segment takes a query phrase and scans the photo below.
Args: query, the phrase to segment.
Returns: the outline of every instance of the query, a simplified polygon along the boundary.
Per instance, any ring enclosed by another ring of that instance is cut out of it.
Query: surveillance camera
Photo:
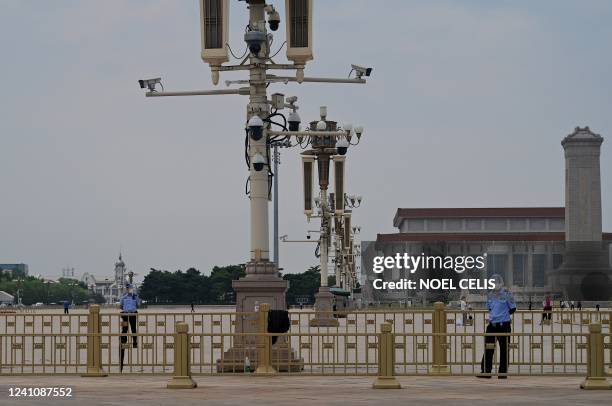
[[[255,171],[259,172],[263,169],[266,162],[265,158],[259,153],[257,153],[253,158],[253,166],[255,170]]]
[[[351,66],[354,71],[355,69],[357,77],[360,78],[364,75],[367,77],[369,77],[371,73],[373,68],[369,67],[368,68],[359,66],[354,64],[351,65]]]
[[[280,21],[280,16],[278,12],[274,11],[273,12],[269,14],[268,20],[269,26],[272,31],[277,31],[279,27]]]
[[[149,91],[154,92],[155,90],[156,84],[159,83],[163,90],[163,86],[161,83],[161,78],[152,78],[154,79],[150,79],[138,80],[141,89],[149,88]]]
[[[297,96],[291,96],[286,98],[286,102],[289,104],[293,104],[294,103],[298,100]]]
[[[301,119],[299,115],[296,111],[293,111],[289,113],[287,121],[288,121],[290,131],[299,131],[299,127],[300,125]]]
[[[275,9],[273,5],[266,5],[264,9],[268,15],[268,22],[271,30],[274,31],[278,30],[280,21],[280,15]]]
[[[337,151],[339,155],[345,155],[347,152],[349,145],[349,143],[346,138],[342,137],[341,138],[340,137],[336,143],[336,145]]]
[[[254,114],[249,120],[247,125],[249,130],[250,136],[254,141],[257,141],[261,139],[263,135],[263,123],[262,119],[258,116]]]
[[[309,234],[307,234],[306,238],[309,239],[311,239],[311,235]]]
[[[262,45],[266,40],[266,34],[260,31],[252,30],[245,32],[244,39],[248,46],[251,53],[257,56],[261,50]]]
[[[321,120],[317,122],[316,126],[316,130],[319,131],[325,131],[327,127],[327,123],[325,121]]]

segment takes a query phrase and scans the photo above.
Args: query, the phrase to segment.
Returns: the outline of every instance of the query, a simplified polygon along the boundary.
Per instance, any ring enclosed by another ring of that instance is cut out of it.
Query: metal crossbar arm
[[[292,64],[264,64],[260,63],[258,64],[231,65],[224,65],[216,67],[212,67],[211,70],[222,71],[228,71],[249,70],[253,68],[261,67],[265,67],[267,69],[287,70],[291,70],[300,69],[300,67]],[[301,68],[303,69],[303,65]]]
[[[316,240],[281,240],[281,242],[292,243],[317,243],[320,241]]]
[[[320,83],[336,83],[359,84],[365,84],[366,80],[362,78],[337,78],[315,77],[304,77],[300,82]],[[279,81],[295,82],[299,82],[298,77],[268,75],[266,77],[267,80],[272,79]]]
[[[176,96],[189,96],[212,95],[230,95],[234,94],[243,95],[249,95],[249,88],[247,87],[236,89],[210,90],[189,91],[161,92],[147,92],[145,97],[153,97]]]
[[[342,137],[346,136],[346,132],[342,131],[276,131],[270,130],[265,132],[269,136],[282,136],[311,137],[330,137],[328,136]]]

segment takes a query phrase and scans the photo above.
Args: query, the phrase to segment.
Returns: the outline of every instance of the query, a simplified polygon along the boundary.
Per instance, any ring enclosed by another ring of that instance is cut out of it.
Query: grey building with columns
[[[362,245],[362,273],[365,279],[363,284],[365,300],[386,302],[401,300],[413,300],[414,291],[377,291],[372,288],[372,280],[379,278],[389,281],[397,281],[405,276],[400,269],[390,269],[376,275],[372,270],[372,260],[374,256],[392,256],[396,253],[407,253],[414,256],[429,252],[445,256],[479,256],[487,253],[485,269],[488,275],[500,274],[519,300],[538,299],[551,291],[547,273],[558,268],[563,262],[565,242],[565,207],[505,207],[501,208],[399,208],[394,219],[394,226],[398,228],[398,233],[388,234],[378,234],[375,243],[369,242]],[[612,242],[612,233],[603,233],[603,240]]]
[[[429,253],[446,256],[479,256],[486,253],[486,275],[500,274],[519,301],[539,300],[548,293],[559,294],[569,286],[579,286],[588,271],[597,275],[594,285],[605,279],[609,283],[610,265],[612,261],[612,233],[602,232],[601,220],[602,216],[600,161],[600,151],[603,138],[586,127],[577,129],[562,140],[565,162],[565,207],[429,208],[398,208],[393,221],[399,232],[391,234],[378,234],[376,242],[362,242],[362,280],[364,301],[374,302],[415,301],[415,292],[407,290],[386,291],[374,289],[371,283],[376,279],[396,281],[407,276],[399,269],[388,269],[379,275],[372,271],[372,261],[375,256],[392,256],[399,252],[417,255]],[[602,249],[595,253],[598,259],[587,264],[580,258],[595,256],[582,253],[565,255],[574,242],[598,242]],[[461,292],[456,292],[456,300]]]

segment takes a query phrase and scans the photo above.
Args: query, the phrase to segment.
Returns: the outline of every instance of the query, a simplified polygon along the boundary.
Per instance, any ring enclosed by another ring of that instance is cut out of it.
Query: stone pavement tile
[[[376,390],[371,388],[374,377],[310,376],[245,377],[239,376],[196,376],[198,388],[190,390],[170,390],[165,388],[168,376],[114,376],[103,378],[84,378],[73,376],[16,377],[6,376],[0,379],[0,405],[78,405],[97,406],[156,405],[171,406],[194,405],[283,405],[299,406],[304,405],[336,405],[340,406],[355,405],[508,405],[523,404],[543,406],[548,405],[612,405],[612,391],[585,391],[578,389],[582,378],[552,377],[511,377],[507,380],[482,380],[472,377],[398,377],[403,387],[399,390]],[[70,386],[74,388],[74,398],[8,398],[8,388],[13,386],[48,386],[63,387]]]

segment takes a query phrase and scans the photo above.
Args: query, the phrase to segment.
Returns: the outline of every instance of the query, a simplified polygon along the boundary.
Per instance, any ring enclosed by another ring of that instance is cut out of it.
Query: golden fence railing
[[[291,332],[300,333],[311,331],[332,331],[338,333],[374,332],[381,323],[388,322],[393,324],[395,333],[423,333],[432,332],[433,318],[436,310],[430,309],[391,310],[361,310],[333,313],[338,316],[339,325],[333,328],[310,326],[310,320],[317,314],[311,310],[294,310],[290,312],[291,324]],[[257,322],[256,312],[246,312],[238,313],[230,310],[214,312],[153,312],[146,309],[136,314],[138,332],[147,333],[172,333],[176,322],[187,323],[191,333],[228,333],[244,331],[244,327]],[[540,310],[529,311],[519,310],[512,316],[512,332],[531,333],[557,332],[562,333],[587,333],[589,324],[600,323],[604,332],[610,331],[611,310],[555,310],[550,313],[550,319]],[[54,313],[42,310],[32,313],[0,313],[0,334],[19,334],[24,333],[39,334],[86,333],[90,309],[72,310],[70,314],[62,314],[59,310]],[[463,312],[459,310],[443,308],[448,333],[463,332],[479,333],[485,331],[487,310],[472,310]],[[101,333],[116,333],[122,331],[122,313],[115,309],[101,308],[100,313]],[[236,324],[241,324],[240,328],[236,329]]]
[[[258,313],[200,313],[134,314],[137,330],[133,331],[129,315],[102,313],[93,306],[88,313],[73,315],[67,320],[60,315],[34,314],[25,317],[54,317],[60,326],[42,326],[42,331],[23,318],[23,331],[0,332],[0,374],[77,374],[102,377],[107,374],[163,374],[182,377],[187,363],[190,374],[201,375],[248,373],[258,371],[269,374],[356,375],[381,376],[446,374],[453,375],[478,375],[481,371],[481,360],[486,348],[485,337],[507,337],[508,375],[562,375],[585,376],[599,379],[612,369],[612,347],[608,313],[594,314],[603,323],[582,324],[586,313],[581,313],[580,323],[564,323],[565,318],[575,312],[561,314],[558,321],[536,327],[529,323],[520,324],[535,317],[533,313],[517,312],[514,316],[515,331],[505,334],[484,334],[484,320],[477,332],[474,324],[457,325],[458,312],[437,304],[434,310],[396,312],[354,312],[346,314],[338,327],[310,327],[309,321],[316,313],[308,311],[291,312],[291,330],[284,334],[266,334],[266,306],[262,305]],[[493,375],[497,375],[500,347],[494,343]],[[482,313],[475,313],[471,320],[477,320]],[[588,312],[590,321],[594,312]]]

